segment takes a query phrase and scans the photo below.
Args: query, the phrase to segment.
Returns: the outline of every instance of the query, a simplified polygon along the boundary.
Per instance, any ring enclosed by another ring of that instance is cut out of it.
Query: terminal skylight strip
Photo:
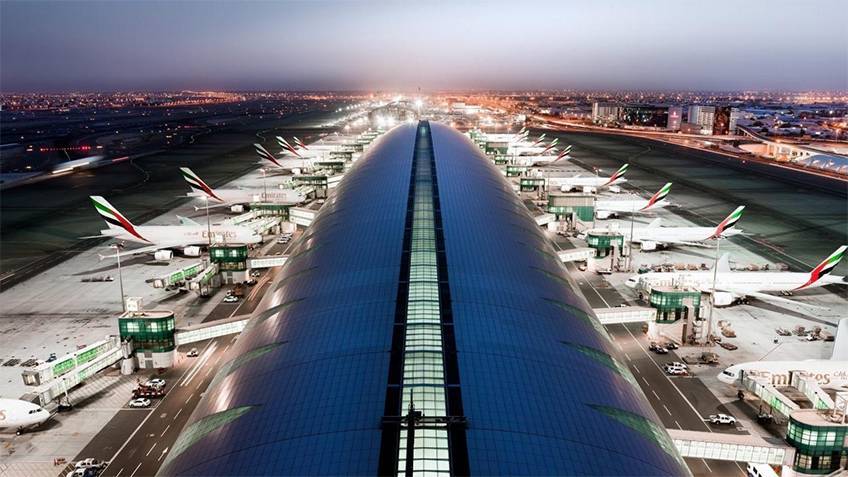
[[[448,416],[447,399],[438,271],[438,261],[435,219],[434,174],[432,159],[432,149],[429,125],[423,122],[418,126],[413,176],[412,215],[406,320],[403,359],[401,413],[407,413],[412,401],[416,411],[421,411],[425,417]],[[449,476],[451,472],[448,430],[447,426],[429,426],[415,431],[413,455],[413,472],[419,475],[440,475]],[[406,475],[407,429],[400,429],[400,439],[398,457],[398,475]]]

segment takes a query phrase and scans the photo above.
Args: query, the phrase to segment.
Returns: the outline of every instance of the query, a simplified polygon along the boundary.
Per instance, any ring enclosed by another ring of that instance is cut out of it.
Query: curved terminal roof
[[[411,206],[431,185],[438,241],[443,353],[448,385],[447,408],[460,431],[451,435],[449,454],[451,472],[484,475],[688,475],[688,471],[628,369],[617,360],[613,344],[569,279],[551,246],[498,170],[466,137],[446,126],[421,122],[421,126],[403,125],[387,133],[353,166],[293,251],[290,258],[173,447],[161,473],[165,475],[377,475],[387,459],[397,468],[396,428],[386,422],[405,411],[390,399],[393,362],[404,355],[392,333],[408,321],[397,325],[401,282],[411,241]],[[426,132],[435,172],[428,188],[419,188],[415,173],[423,158],[416,152],[416,137]],[[418,429],[415,449],[427,443],[430,430]]]

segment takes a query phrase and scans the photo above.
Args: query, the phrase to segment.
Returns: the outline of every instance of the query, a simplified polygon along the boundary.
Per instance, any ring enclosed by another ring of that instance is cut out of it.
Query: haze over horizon
[[[747,2],[715,1],[708,5],[667,0],[582,2],[463,2],[447,4],[391,2],[149,2],[29,1],[0,1],[0,89],[5,92],[156,89],[300,90],[529,89],[774,90],[839,90],[848,89],[848,41],[844,34],[848,11],[839,0],[804,2],[754,0]]]

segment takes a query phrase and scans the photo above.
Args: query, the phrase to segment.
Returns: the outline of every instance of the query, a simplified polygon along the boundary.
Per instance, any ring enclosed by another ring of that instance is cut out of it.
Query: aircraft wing
[[[728,287],[717,288],[717,291],[722,291],[731,293],[742,296],[748,296],[757,298],[763,301],[787,305],[793,305],[819,311],[826,310],[829,308],[809,304],[769,294],[742,288]]]
[[[663,239],[660,239],[655,241],[664,244],[670,244],[687,246],[705,248],[713,248],[706,244],[697,242],[683,241]]]
[[[119,257],[123,257],[144,254],[153,253],[159,250],[174,248],[181,248],[189,245],[184,243],[171,242],[169,243],[160,243],[122,251],[117,254]],[[117,257],[115,253],[107,253],[105,254],[98,254],[101,260]]]

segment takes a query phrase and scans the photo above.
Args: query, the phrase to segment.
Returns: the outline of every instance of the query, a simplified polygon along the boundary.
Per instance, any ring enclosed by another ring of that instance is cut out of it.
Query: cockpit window
[[[725,370],[721,373],[728,376],[733,376],[735,375],[731,372],[727,370]]]

